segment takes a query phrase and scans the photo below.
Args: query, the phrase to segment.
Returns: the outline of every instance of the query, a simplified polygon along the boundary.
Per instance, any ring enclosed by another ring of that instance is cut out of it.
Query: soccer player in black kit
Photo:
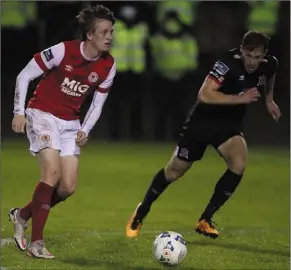
[[[198,94],[197,102],[192,109],[183,127],[174,153],[169,163],[156,174],[144,197],[143,201],[139,204],[129,220],[126,229],[126,236],[132,238],[139,236],[143,221],[150,210],[152,204],[165,190],[172,182],[182,177],[195,161],[201,160],[208,145],[213,146],[226,162],[227,169],[218,181],[209,202],[196,225],[196,232],[212,238],[218,237],[219,233],[213,225],[212,217],[234,193],[242,178],[246,166],[247,154],[247,147],[243,133],[243,120],[247,105],[258,101],[261,96],[265,96],[266,106],[273,119],[278,121],[281,115],[280,110],[273,99],[273,91],[278,62],[274,56],[267,54],[268,50],[269,38],[265,34],[255,31],[249,31],[244,36],[240,47],[229,51],[222,55],[216,62],[203,83]]]

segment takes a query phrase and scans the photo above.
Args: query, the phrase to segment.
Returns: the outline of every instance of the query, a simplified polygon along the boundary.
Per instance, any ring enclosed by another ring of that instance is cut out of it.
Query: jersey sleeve
[[[268,79],[269,78],[273,76],[275,74],[276,74],[278,67],[278,61],[276,57],[272,56],[271,55],[268,59],[266,71],[266,75]]]
[[[105,93],[109,92],[113,83],[114,78],[116,74],[116,66],[115,62],[114,62],[110,71],[108,75],[104,81],[100,84],[98,88],[98,92]]]
[[[19,115],[24,115],[25,109],[25,104],[27,92],[30,81],[31,81],[40,76],[44,73],[43,71],[36,62],[35,59],[31,59],[31,60],[27,65],[19,74],[17,77],[16,82],[15,92],[14,103],[14,114],[16,115],[21,114]]]
[[[222,57],[218,59],[213,66],[207,77],[215,81],[219,86],[223,85],[224,81],[230,76],[231,70],[230,66],[230,62],[226,57]]]
[[[65,53],[65,46],[63,42],[60,43],[44,50],[34,55],[34,58],[36,62],[43,71],[45,72],[53,68],[58,66],[64,57]]]
[[[97,91],[96,90],[90,107],[87,113],[86,114],[81,130],[85,132],[87,136],[98,120],[101,114],[103,106],[107,98],[108,94],[109,93],[101,93]]]

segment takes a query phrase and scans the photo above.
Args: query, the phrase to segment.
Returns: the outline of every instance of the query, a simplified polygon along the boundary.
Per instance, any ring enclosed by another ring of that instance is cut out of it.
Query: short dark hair
[[[252,31],[248,31],[244,36],[242,40],[242,47],[245,49],[253,51],[254,50],[263,47],[264,50],[267,50],[269,45],[270,37],[263,33],[258,31],[250,30]]]
[[[112,11],[106,7],[102,5],[98,5],[94,6],[89,6],[80,11],[80,12],[76,17],[78,21],[80,34],[81,34],[81,38],[84,42],[87,38],[87,33],[91,30],[93,29],[96,19],[104,19],[112,22],[113,26],[115,22],[115,20],[114,15]]]

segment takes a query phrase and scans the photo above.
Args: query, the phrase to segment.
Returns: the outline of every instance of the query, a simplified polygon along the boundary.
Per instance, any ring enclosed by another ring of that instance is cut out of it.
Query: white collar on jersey
[[[95,58],[90,58],[85,55],[84,50],[84,41],[82,41],[80,45],[80,50],[81,54],[86,60],[91,61],[95,61],[99,58],[101,54],[100,54]]]

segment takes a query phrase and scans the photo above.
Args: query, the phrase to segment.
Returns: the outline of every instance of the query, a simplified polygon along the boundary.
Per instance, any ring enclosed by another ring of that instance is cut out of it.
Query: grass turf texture
[[[3,246],[2,253],[1,266],[10,269],[125,269],[161,269],[165,268],[152,259],[152,244],[155,237],[160,231],[171,230],[181,233],[187,242],[188,253],[184,261],[177,267],[180,269],[289,269],[290,208],[289,201],[289,150],[270,148],[250,149],[248,167],[242,182],[234,196],[230,200],[214,217],[221,235],[216,241],[192,232],[197,220],[204,209],[211,195],[216,182],[225,170],[224,161],[210,148],[206,153],[203,161],[193,165],[192,169],[179,181],[170,186],[154,205],[143,226],[141,236],[137,239],[126,239],[124,234],[127,221],[137,204],[142,198],[153,176],[170,158],[174,145],[98,143],[89,143],[83,150],[80,162],[79,181],[76,194],[51,210],[45,231],[45,239],[48,250],[57,257],[53,260],[38,260],[30,258],[15,248],[13,244]],[[36,183],[40,177],[36,161],[28,152],[26,142],[3,142],[2,148],[1,207],[1,238],[12,237],[12,227],[6,218],[9,208],[22,206],[30,200]]]

